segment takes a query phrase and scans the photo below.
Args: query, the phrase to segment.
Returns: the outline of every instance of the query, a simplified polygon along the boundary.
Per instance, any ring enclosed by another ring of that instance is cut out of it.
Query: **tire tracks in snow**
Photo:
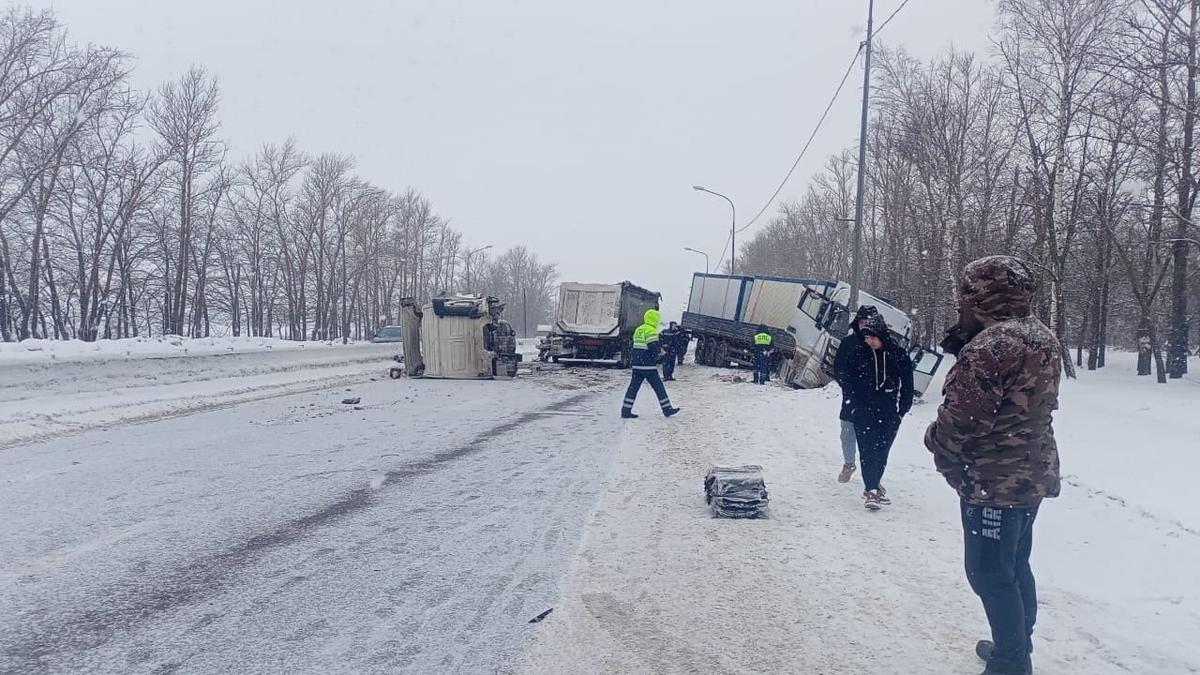
[[[402,464],[363,486],[349,491],[321,507],[236,543],[228,548],[206,555],[143,584],[137,578],[117,581],[93,595],[89,605],[55,617],[33,612],[21,617],[9,643],[0,645],[0,672],[50,672],[60,660],[100,647],[122,632],[132,630],[176,609],[197,603],[220,593],[236,581],[236,573],[271,552],[302,541],[319,531],[383,503],[380,497],[403,486],[407,480],[431,474],[462,459],[482,452],[493,442],[532,421],[567,411],[598,393],[585,391],[536,410],[526,411],[508,421],[491,427],[458,446],[436,452],[424,459]]]

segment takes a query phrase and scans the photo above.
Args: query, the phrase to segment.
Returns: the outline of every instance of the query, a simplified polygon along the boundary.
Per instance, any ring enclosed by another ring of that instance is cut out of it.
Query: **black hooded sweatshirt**
[[[844,377],[838,378],[850,406],[843,405],[843,418],[856,423],[882,419],[889,416],[905,416],[911,408],[913,401],[913,364],[907,353],[892,340],[883,317],[876,315],[867,319],[867,324],[851,342],[846,358]],[[875,351],[865,342],[864,335],[875,335],[883,341],[883,348]]]
[[[851,398],[852,388],[851,376],[852,372],[851,363],[859,361],[860,357],[851,357],[865,349],[869,349],[864,342],[859,330],[859,321],[878,315],[878,311],[874,306],[864,305],[858,309],[851,323],[852,332],[842,339],[835,355],[834,366],[834,375],[843,392],[842,403],[839,419],[843,421],[853,421],[850,414],[853,407],[853,402]]]

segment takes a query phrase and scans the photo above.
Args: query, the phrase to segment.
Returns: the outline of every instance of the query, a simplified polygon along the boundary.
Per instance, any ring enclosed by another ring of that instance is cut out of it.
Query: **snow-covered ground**
[[[685,365],[669,390],[684,414],[668,421],[652,413],[652,397],[644,391],[639,421],[616,420],[624,372],[534,366],[515,382],[384,381],[387,357],[349,347],[326,352],[364,360],[343,366],[315,366],[310,351],[187,359],[105,361],[92,379],[58,363],[25,372],[29,396],[0,378],[0,410],[13,411],[66,396],[83,406],[139,389],[158,390],[180,378],[199,391],[220,381],[235,389],[256,377],[296,377],[251,400],[220,394],[218,404],[131,425],[109,422],[60,437],[0,445],[0,672],[359,673],[819,673],[824,675],[976,673],[981,669],[970,650],[987,631],[983,613],[963,577],[956,496],[934,472],[920,437],[936,403],[920,404],[905,422],[885,481],[895,504],[879,514],[862,509],[858,484],[838,485],[837,390],[799,392],[734,382],[735,373]],[[1200,452],[1200,377],[1161,386],[1129,374],[1133,362],[1118,353],[1109,369],[1065,384],[1057,429],[1068,485],[1039,515],[1034,560],[1043,604],[1035,658],[1041,674],[1200,673],[1200,578],[1200,515],[1188,503]],[[702,476],[712,462],[763,464],[772,499],[772,518],[761,521],[714,520],[703,503]],[[553,607],[541,624],[527,621]]]
[[[346,381],[357,381],[369,374],[384,378],[400,345],[287,342],[268,338],[134,339],[90,343],[33,341],[0,344],[0,448],[43,437],[134,421],[142,421],[208,408],[331,386]]]
[[[552,620],[541,627],[525,667],[529,673],[558,673],[569,662],[581,673],[692,673],[950,674],[979,672],[972,645],[987,634],[986,618],[964,579],[957,497],[933,470],[921,437],[937,403],[919,404],[901,430],[885,481],[895,505],[881,513],[866,512],[861,505],[861,483],[838,485],[837,390],[792,392],[732,383],[730,373],[685,368],[672,396],[685,410],[678,420],[641,419],[616,438],[616,465],[604,486]],[[1118,354],[1107,372],[1064,384],[1058,434],[1068,484],[1063,497],[1045,503],[1037,527],[1034,562],[1043,606],[1036,641],[1037,672],[1057,674],[1179,674],[1200,672],[1200,581],[1195,572],[1200,556],[1200,519],[1189,489],[1200,466],[1200,381],[1193,379],[1164,386],[1130,376],[1131,361]],[[712,520],[702,501],[701,476],[711,463],[764,464],[772,502],[769,521]]]
[[[29,339],[18,342],[0,342],[0,364],[7,364],[31,362],[100,361],[250,353],[273,351],[318,351],[328,349],[341,349],[358,344],[343,345],[340,341],[289,341],[276,338],[242,337],[185,338],[177,336],[161,336],[117,339],[88,342],[76,340],[60,341],[37,339]]]

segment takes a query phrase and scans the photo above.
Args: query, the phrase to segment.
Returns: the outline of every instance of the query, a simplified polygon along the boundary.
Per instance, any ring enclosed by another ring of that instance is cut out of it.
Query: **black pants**
[[[754,356],[754,382],[757,384],[767,384],[770,380],[770,358],[764,353],[756,353]]]
[[[636,366],[632,371],[631,381],[627,390],[623,405],[622,412],[631,412],[643,382],[648,382],[657,396],[661,408],[665,411],[671,408],[671,404],[667,392],[656,367],[642,369]]]
[[[662,363],[662,374],[665,379],[672,379],[673,377],[676,366],[676,356],[671,352],[667,352]]]
[[[872,490],[878,488],[885,471],[890,451],[898,431],[901,419],[898,414],[885,412],[857,414],[853,422],[865,489]]]
[[[685,342],[681,347],[681,349],[677,355],[678,365],[683,365],[685,358],[689,345]]]
[[[990,625],[995,648],[989,664],[997,673],[1027,673],[1032,649],[1032,635],[1037,614],[1036,585],[1029,562],[1032,548],[1033,525],[1038,511],[1038,506],[994,507],[977,505],[962,501],[961,506],[965,548],[965,568],[969,583],[982,602]]]

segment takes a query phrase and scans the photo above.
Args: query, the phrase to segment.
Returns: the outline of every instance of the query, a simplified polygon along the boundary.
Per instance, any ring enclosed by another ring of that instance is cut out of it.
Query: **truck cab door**
[[[918,345],[910,350],[909,355],[914,365],[914,373],[913,377],[914,387],[914,393],[916,397],[922,397],[930,386],[934,377],[944,360],[944,355],[927,349]]]

